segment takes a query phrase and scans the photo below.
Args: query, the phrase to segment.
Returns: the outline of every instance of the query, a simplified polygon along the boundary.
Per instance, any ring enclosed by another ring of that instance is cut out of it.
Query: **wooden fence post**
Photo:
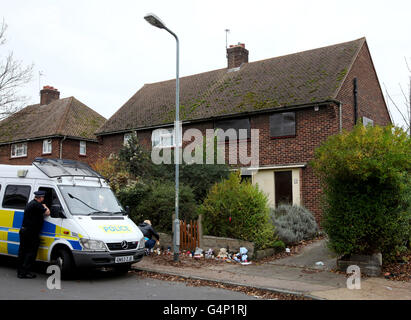
[[[199,247],[202,248],[204,249],[202,250],[206,250],[206,248],[203,248],[203,233],[202,222],[203,216],[204,215],[200,214],[197,221],[199,242]]]

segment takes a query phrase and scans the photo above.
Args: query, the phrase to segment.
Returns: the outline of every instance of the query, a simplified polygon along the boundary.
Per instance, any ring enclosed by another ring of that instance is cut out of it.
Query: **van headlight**
[[[106,251],[106,247],[104,242],[99,240],[95,240],[82,238],[81,237],[80,242],[82,246],[85,251]]]
[[[138,244],[138,249],[146,248],[145,247],[145,241],[144,237],[142,237]]]

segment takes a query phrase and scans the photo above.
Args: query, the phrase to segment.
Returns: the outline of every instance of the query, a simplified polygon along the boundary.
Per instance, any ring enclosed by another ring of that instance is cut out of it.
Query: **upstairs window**
[[[133,134],[131,133],[125,133],[124,136],[123,141],[123,145],[126,146],[128,145],[128,141],[131,139]]]
[[[241,119],[229,119],[216,121],[214,127],[217,131],[217,141],[228,141],[230,138],[229,129],[234,129],[237,141],[239,139],[250,139],[251,137],[250,118],[243,118]],[[242,133],[240,134],[240,129],[246,130],[246,134]]]
[[[45,139],[47,140],[43,140],[43,154],[51,154],[52,152],[52,140],[50,139]]]
[[[282,113],[276,113],[271,115],[269,119],[270,123],[270,134],[271,138],[284,137],[292,137],[296,135],[296,129],[295,112],[286,112]]]
[[[3,208],[21,209],[25,209],[25,207],[28,201],[30,194],[31,187],[30,186],[22,185],[8,185],[5,190],[2,205]]]
[[[80,141],[80,149],[79,153],[80,155],[84,155],[85,157],[86,153],[86,141]]]
[[[20,143],[18,144],[12,144],[11,149],[11,158],[23,157],[27,156],[27,143]]]
[[[161,128],[152,131],[152,147],[175,147],[175,133],[174,128]],[[181,126],[180,129],[180,136],[182,136],[181,131]],[[181,138],[180,140],[180,147],[181,145]]]

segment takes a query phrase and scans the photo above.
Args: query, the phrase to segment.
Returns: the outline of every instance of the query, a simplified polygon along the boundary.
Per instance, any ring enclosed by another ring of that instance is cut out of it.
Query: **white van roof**
[[[25,178],[32,178],[43,179],[48,177],[44,174],[44,173],[34,166],[32,165],[0,165],[0,178],[13,178],[22,177],[23,173]]]
[[[7,178],[24,177],[29,178],[40,178],[75,177],[92,177],[105,179],[101,175],[92,169],[86,164],[79,161],[59,159],[36,158],[31,165],[0,165],[0,178]]]

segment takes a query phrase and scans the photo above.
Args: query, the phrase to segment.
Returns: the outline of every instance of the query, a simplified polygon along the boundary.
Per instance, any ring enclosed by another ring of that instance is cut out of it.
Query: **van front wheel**
[[[53,256],[53,264],[58,265],[61,271],[62,280],[63,279],[68,279],[73,275],[74,271],[74,263],[70,253],[66,250],[61,248],[57,250]]]

